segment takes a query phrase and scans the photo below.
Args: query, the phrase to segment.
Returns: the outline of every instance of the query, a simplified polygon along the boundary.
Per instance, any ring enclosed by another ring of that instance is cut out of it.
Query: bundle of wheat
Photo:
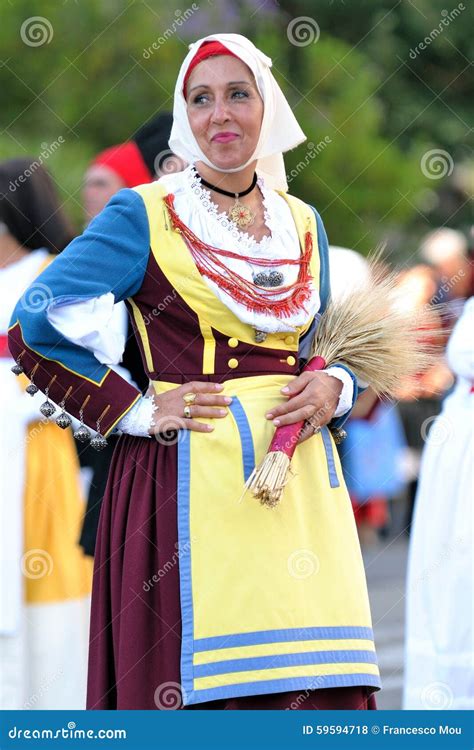
[[[367,382],[378,395],[392,396],[403,380],[412,378],[427,370],[440,354],[439,342],[443,337],[442,318],[444,310],[427,304],[415,313],[404,304],[397,283],[398,273],[387,273],[380,265],[380,251],[369,259],[370,272],[367,279],[341,298],[329,303],[319,322],[312,344],[312,356],[303,371],[317,371],[338,363],[347,365],[361,381]],[[279,502],[288,479],[290,465],[304,421],[277,428],[265,458],[253,471],[245,485],[262,504],[272,508]]]

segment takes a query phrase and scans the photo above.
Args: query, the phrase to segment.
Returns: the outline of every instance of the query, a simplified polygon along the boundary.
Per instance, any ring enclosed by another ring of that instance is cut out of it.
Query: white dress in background
[[[410,547],[407,586],[407,607],[404,709],[474,709],[473,576],[474,567],[473,534],[473,436],[474,394],[471,390],[474,384],[474,297],[465,304],[462,316],[454,328],[447,349],[448,364],[458,378],[454,390],[446,399],[441,413],[431,426],[422,460]]]
[[[77,544],[84,505],[79,482],[79,466],[72,435],[53,424],[44,425],[39,408],[46,398],[40,391],[32,397],[24,392],[20,380],[11,371],[13,358],[1,355],[0,360],[0,709],[20,710],[37,709],[83,709],[85,705],[91,580],[92,566]],[[18,299],[39,273],[49,257],[47,250],[35,250],[0,271],[0,336],[6,336],[12,311]],[[39,285],[28,301],[33,310],[44,304],[46,289]]]

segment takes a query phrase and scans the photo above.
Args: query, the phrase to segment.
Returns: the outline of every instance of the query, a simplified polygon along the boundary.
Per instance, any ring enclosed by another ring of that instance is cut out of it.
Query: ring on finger
[[[313,428],[313,434],[317,434],[321,429],[321,427],[313,422],[310,418],[308,421],[307,419],[308,424]]]
[[[185,394],[184,393],[183,400],[187,406],[188,406],[194,403],[196,399],[197,394],[193,392],[189,392]]]
[[[184,416],[186,419],[190,419],[192,415],[191,414],[190,406],[186,404],[183,410]]]

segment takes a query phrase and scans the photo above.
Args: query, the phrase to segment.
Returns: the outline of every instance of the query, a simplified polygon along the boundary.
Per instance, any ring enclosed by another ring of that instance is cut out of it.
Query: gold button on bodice
[[[287,357],[286,361],[288,365],[292,366],[296,364],[296,360],[294,356],[291,355]]]
[[[235,369],[238,365],[239,363],[237,359],[236,358],[232,358],[228,360],[228,365],[230,368]]]
[[[238,346],[239,342],[237,338],[233,337],[228,340],[228,346],[232,348],[236,348]]]
[[[295,337],[291,335],[287,335],[284,340],[287,345],[291,345],[295,343]]]

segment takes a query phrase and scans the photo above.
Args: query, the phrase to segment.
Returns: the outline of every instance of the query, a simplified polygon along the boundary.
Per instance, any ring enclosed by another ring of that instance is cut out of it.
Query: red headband
[[[198,64],[208,57],[220,55],[228,55],[236,57],[237,59],[241,59],[218,41],[205,41],[199,48],[189,65],[183,81],[183,94],[186,98],[186,92],[187,82],[192,71]]]
[[[92,164],[97,165],[104,165],[116,173],[123,181],[127,187],[132,188],[138,185],[151,182],[153,178],[135,142],[131,141],[108,148],[103,151],[93,160]]]

